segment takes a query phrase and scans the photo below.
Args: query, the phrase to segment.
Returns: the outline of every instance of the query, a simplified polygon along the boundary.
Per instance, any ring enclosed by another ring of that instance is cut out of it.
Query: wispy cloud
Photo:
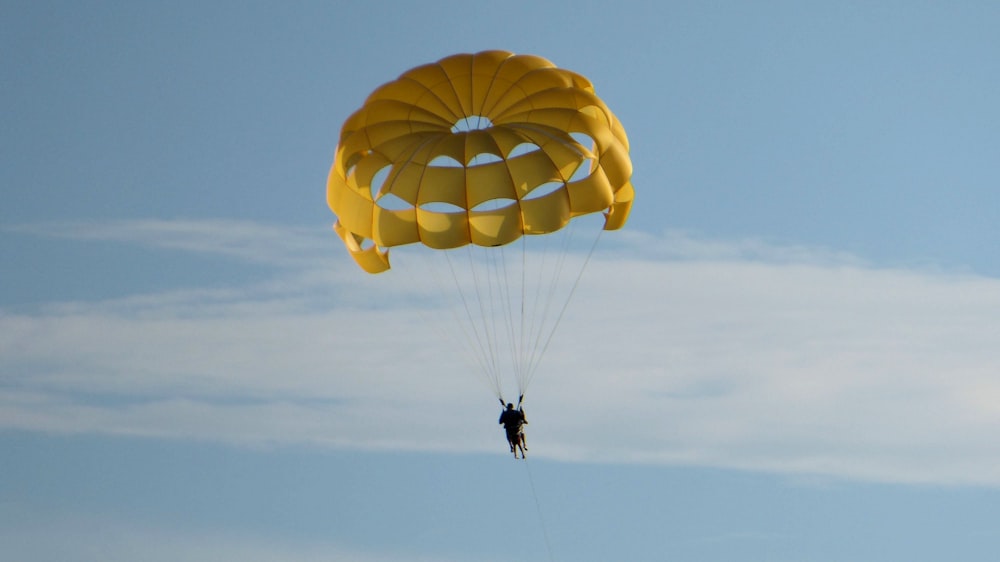
[[[115,221],[79,221],[32,223],[5,227],[6,231],[45,237],[84,241],[127,243],[147,247],[173,250],[218,256],[266,265],[302,265],[304,260],[313,259],[329,248],[316,231],[235,220],[184,220],[136,219]]]
[[[527,402],[532,453],[566,460],[704,465],[876,480],[1000,485],[1000,453],[992,446],[1000,426],[1000,339],[995,323],[1000,307],[1000,280],[968,275],[878,267],[832,251],[769,246],[761,242],[705,241],[681,234],[651,236],[634,234],[613,238],[593,260],[534,382]],[[337,239],[243,222],[219,242],[221,223],[131,223],[45,229],[65,234],[266,261],[277,268],[268,283],[209,291],[190,290],[94,302],[54,303],[34,313],[0,313],[0,427],[63,432],[84,431],[260,443],[296,441],[339,447],[503,451],[489,387],[459,351],[457,341],[439,337],[450,316],[430,314],[426,304],[406,299],[371,300],[370,295],[405,292],[403,276],[364,276],[336,251]]]

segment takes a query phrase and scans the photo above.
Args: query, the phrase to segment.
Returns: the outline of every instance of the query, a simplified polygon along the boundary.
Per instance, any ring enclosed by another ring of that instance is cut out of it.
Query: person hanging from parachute
[[[521,401],[520,399],[518,407],[515,411],[513,403],[507,403],[506,408],[501,413],[498,423],[503,425],[505,430],[507,440],[515,459],[517,459],[518,455],[517,451],[520,450],[522,459],[526,458],[525,451],[527,451],[526,440],[522,426],[528,424],[525,413],[520,405]],[[503,400],[501,399],[501,404],[503,407]]]
[[[411,69],[375,90],[343,124],[327,184],[327,204],[336,217],[333,229],[359,267],[370,274],[390,270],[389,249],[414,245],[406,256],[414,261],[399,264],[408,277],[415,272],[408,267],[426,265],[436,279],[453,279],[455,287],[440,289],[431,298],[457,296],[465,311],[452,314],[467,324],[450,326],[470,351],[504,409],[501,418],[513,453],[524,452],[524,410],[504,402],[502,390],[513,378],[522,399],[590,257],[569,256],[573,232],[592,239],[591,255],[602,230],[618,230],[626,224],[634,198],[629,144],[624,128],[586,78],[538,56],[492,50],[451,56]],[[535,251],[547,242],[556,250]],[[467,260],[454,252],[468,250]],[[578,269],[575,279],[567,263]]]

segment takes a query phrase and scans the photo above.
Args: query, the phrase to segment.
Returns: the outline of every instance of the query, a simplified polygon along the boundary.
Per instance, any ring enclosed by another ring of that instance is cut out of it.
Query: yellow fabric
[[[487,51],[474,54],[460,54],[409,70],[394,81],[377,88],[343,126],[327,186],[327,203],[337,218],[334,229],[358,264],[367,272],[376,273],[389,269],[388,247],[417,243],[441,250],[471,244],[497,247],[527,235],[541,235],[561,229],[574,217],[603,211],[607,230],[622,228],[627,219],[634,195],[628,141],[623,127],[583,76],[555,66],[543,58],[500,51]],[[593,147],[579,143],[573,132],[591,138]],[[539,188],[545,189],[542,196],[532,195]]]

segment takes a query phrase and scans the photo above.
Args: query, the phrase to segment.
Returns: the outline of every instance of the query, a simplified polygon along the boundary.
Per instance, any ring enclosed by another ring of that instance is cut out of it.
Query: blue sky
[[[134,3],[7,2],[0,4],[0,99],[4,108],[0,151],[0,544],[13,559],[427,562],[525,560],[842,561],[993,560],[1000,543],[994,520],[1000,496],[1000,331],[1000,226],[1000,61],[1000,9],[988,2],[766,2],[584,2],[429,2],[418,8],[360,3]],[[413,66],[484,48],[536,54],[587,76],[629,132],[637,200],[626,229],[605,235],[528,395],[530,459],[514,464],[505,450],[494,398],[449,342],[435,337],[424,308],[400,276],[368,277],[355,267],[331,229],[324,186],[341,124],[371,90]]]

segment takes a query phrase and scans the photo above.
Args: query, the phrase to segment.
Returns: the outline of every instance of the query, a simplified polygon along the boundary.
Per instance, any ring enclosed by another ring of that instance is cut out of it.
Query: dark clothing
[[[526,416],[522,410],[506,409],[501,414],[498,423],[504,425],[508,437],[514,437],[521,433],[522,424],[523,425],[527,423]]]

